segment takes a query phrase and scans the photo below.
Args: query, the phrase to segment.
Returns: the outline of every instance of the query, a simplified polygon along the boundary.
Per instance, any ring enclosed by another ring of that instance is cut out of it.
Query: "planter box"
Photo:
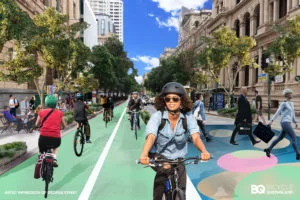
[[[1,158],[0,161],[0,167],[1,167],[11,162],[19,157],[23,155],[27,152],[27,145],[25,149],[16,151],[15,155],[13,157],[9,157]]]

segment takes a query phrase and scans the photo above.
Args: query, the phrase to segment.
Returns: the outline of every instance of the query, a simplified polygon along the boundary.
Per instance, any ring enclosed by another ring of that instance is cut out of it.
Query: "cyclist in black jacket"
[[[138,92],[133,92],[132,95],[132,97],[129,102],[127,107],[129,111],[138,112],[143,109],[143,106],[142,101],[139,97],[138,99]],[[131,120],[130,118],[131,126],[131,130],[133,130],[133,126],[134,118],[133,120],[134,114],[131,114]],[[140,126],[139,113],[137,113],[137,124],[139,130],[140,128]]]
[[[80,93],[76,94],[77,100],[74,105],[74,120],[79,124],[77,125],[78,127],[80,122],[81,123],[84,125],[84,128],[86,136],[86,143],[91,143],[90,136],[90,128],[86,114],[86,109],[91,113],[95,114],[95,112],[92,112],[89,108],[89,106],[84,103],[83,100],[83,95]]]

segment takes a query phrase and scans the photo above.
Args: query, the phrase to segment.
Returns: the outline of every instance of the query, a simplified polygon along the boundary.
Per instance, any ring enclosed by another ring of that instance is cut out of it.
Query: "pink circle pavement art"
[[[278,160],[272,153],[270,158],[266,157],[265,153],[261,151],[249,150],[244,150],[240,151],[237,151],[232,153],[226,154],[223,156],[219,158],[217,162],[220,167],[226,170],[233,172],[243,172],[250,173],[252,172],[265,170],[270,168],[276,165],[278,161]]]

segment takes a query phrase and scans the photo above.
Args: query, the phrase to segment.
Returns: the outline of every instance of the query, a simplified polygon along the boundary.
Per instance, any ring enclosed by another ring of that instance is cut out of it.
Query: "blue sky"
[[[189,8],[193,8],[198,10],[202,8],[208,9],[212,9],[212,0],[123,0],[124,4],[124,45],[129,57],[134,61],[135,68],[137,68],[139,76],[137,80],[141,81],[141,78],[145,72],[150,72],[153,67],[157,67],[159,64],[159,58],[161,53],[163,53],[165,47],[170,47],[175,48],[178,43],[178,15],[182,6],[185,6]]]

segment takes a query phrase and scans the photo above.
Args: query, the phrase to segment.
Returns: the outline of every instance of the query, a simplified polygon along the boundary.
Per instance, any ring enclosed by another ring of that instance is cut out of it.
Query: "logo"
[[[251,194],[264,194],[266,190],[265,186],[263,185],[256,185],[252,184],[251,187]]]

